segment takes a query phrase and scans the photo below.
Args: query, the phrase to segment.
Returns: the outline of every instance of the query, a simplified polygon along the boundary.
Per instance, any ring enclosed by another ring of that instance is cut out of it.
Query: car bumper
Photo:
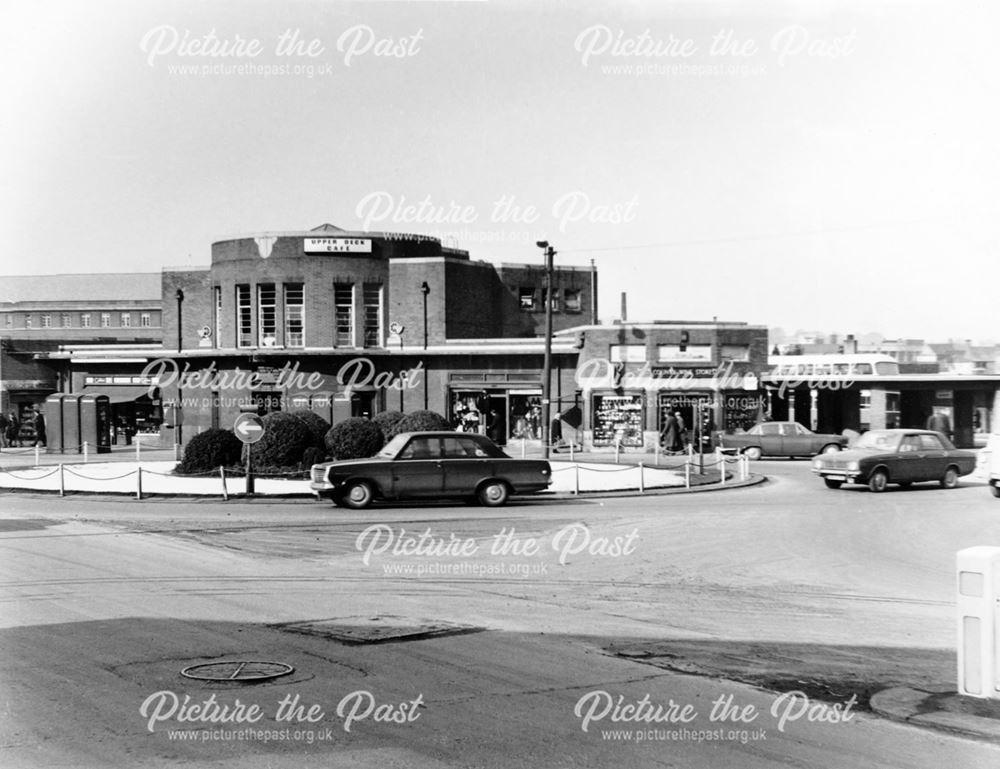
[[[814,469],[811,471],[825,479],[836,480],[849,483],[864,482],[863,474],[859,471],[842,469]]]

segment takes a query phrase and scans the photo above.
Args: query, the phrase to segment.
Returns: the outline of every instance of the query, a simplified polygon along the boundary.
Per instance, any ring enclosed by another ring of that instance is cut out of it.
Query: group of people
[[[668,411],[667,417],[661,431],[661,444],[665,451],[680,452],[685,450],[688,440],[688,432],[683,417],[679,411]]]
[[[22,424],[16,412],[12,411],[8,414],[0,413],[0,448],[15,447],[20,447],[24,445],[21,435]],[[29,413],[34,435],[32,446],[46,446],[45,420],[43,415],[39,409],[35,408]]]

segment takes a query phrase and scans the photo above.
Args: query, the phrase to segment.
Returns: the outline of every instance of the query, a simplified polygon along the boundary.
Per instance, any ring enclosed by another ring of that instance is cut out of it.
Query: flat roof
[[[37,302],[93,301],[162,300],[162,281],[160,272],[138,272],[134,273],[99,273],[11,276],[0,276],[0,303]]]

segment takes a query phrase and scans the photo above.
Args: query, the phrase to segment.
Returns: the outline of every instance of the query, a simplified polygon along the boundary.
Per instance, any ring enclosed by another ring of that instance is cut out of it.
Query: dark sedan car
[[[551,469],[548,461],[511,458],[486,437],[478,434],[450,432],[423,432],[397,434],[374,458],[337,461],[314,465],[311,472],[311,488],[317,496],[331,499],[334,503],[352,508],[365,508],[375,499],[434,498],[463,498],[490,507],[503,505],[511,494],[537,492],[545,489],[551,484]]]
[[[944,435],[938,432],[922,430],[893,429],[889,430],[872,430],[861,435],[851,448],[836,455],[818,456],[813,462],[812,471],[822,477],[829,488],[836,489],[847,483],[867,484],[872,492],[883,492],[890,482],[906,487],[916,482],[937,481],[946,489],[958,486],[959,477],[974,472],[977,457],[973,452],[956,449]]]
[[[718,434],[718,445],[724,448],[736,448],[753,460],[758,459],[762,456],[809,457],[819,454],[838,451],[847,444],[848,439],[842,435],[814,433],[797,422],[781,421],[759,423],[745,433],[727,434]]]

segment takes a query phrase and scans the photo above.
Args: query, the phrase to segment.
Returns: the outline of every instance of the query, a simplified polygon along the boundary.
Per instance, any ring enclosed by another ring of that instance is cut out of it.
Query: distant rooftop
[[[161,273],[103,273],[15,276],[0,276],[0,303],[52,301],[95,301],[162,300]]]

